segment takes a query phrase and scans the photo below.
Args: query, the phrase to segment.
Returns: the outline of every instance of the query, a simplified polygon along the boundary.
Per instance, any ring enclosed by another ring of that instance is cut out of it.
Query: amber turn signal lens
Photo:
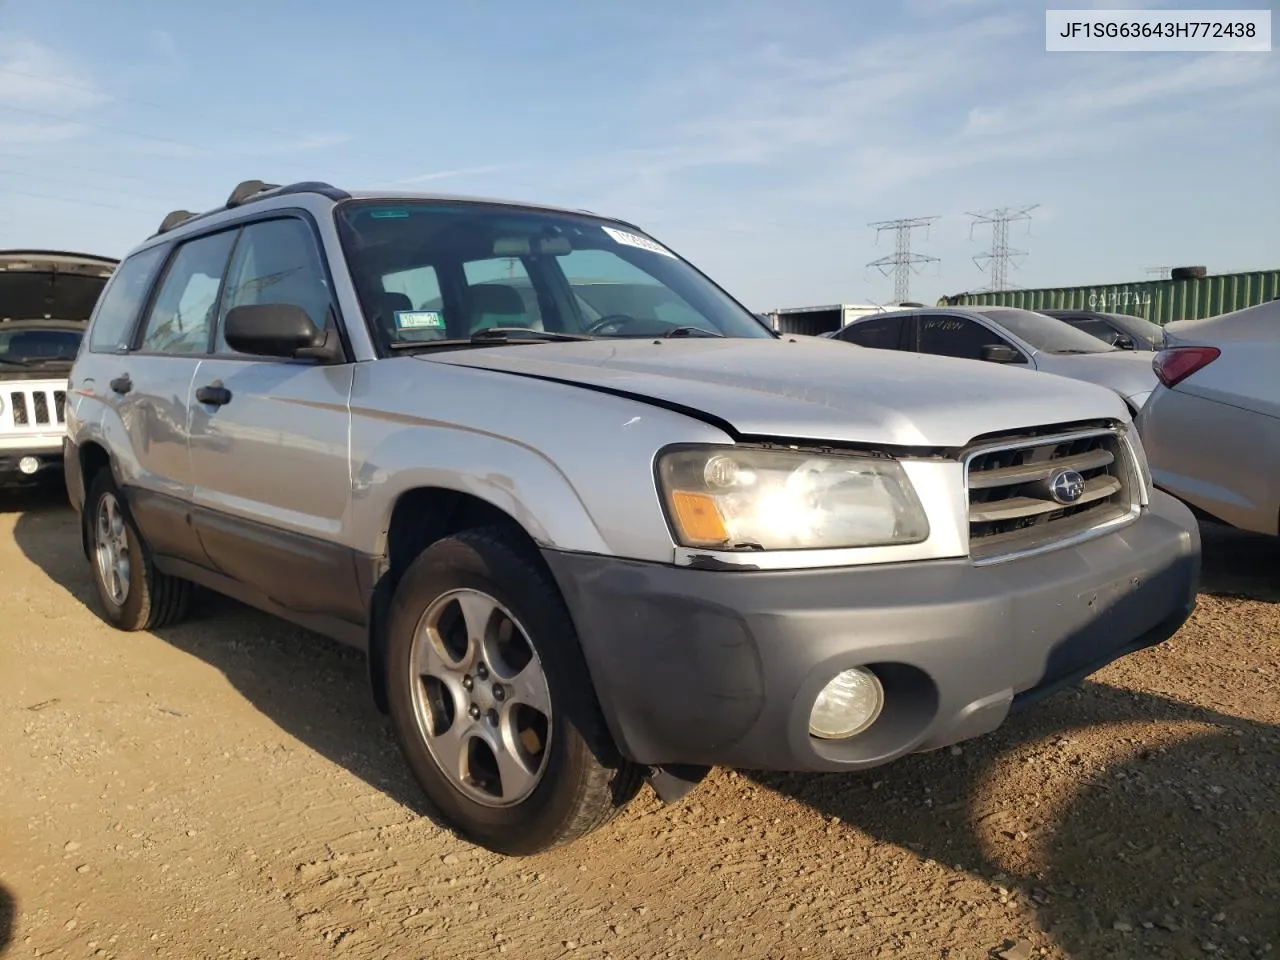
[[[711,546],[724,543],[728,538],[727,530],[713,497],[706,494],[673,490],[671,496],[673,511],[678,525],[687,543]]]

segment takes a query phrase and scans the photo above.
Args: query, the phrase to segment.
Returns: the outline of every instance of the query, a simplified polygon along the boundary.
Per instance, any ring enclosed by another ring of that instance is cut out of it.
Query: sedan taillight
[[[1206,346],[1189,346],[1164,349],[1158,352],[1153,359],[1152,364],[1153,369],[1161,383],[1167,388],[1173,387],[1218,358],[1222,352],[1217,348]]]

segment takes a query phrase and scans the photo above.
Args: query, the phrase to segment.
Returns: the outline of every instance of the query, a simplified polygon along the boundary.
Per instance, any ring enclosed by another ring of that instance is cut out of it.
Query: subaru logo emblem
[[[1054,499],[1061,504],[1072,504],[1079,500],[1085,491],[1085,481],[1083,477],[1078,471],[1066,469],[1054,474],[1050,481],[1050,492]]]

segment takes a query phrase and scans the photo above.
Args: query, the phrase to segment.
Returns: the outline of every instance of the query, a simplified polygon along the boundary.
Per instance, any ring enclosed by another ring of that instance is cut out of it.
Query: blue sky
[[[1044,51],[1044,7],[1021,0],[777,0],[521,3],[497,0],[471,5],[385,0],[222,0],[212,5],[153,0],[0,0],[0,247],[50,247],[122,255],[174,208],[204,209],[221,203],[239,180],[327,179],[344,186],[395,187],[511,197],[587,208],[633,220],[702,267],[752,308],[891,300],[892,281],[864,265],[893,249],[866,224],[895,217],[940,216],[915,247],[942,260],[912,279],[913,300],[982,287],[987,280],[970,258],[985,249],[988,234],[970,231],[969,211],[1038,202],[1032,221],[1011,227],[1011,244],[1029,252],[1010,279],[1021,287],[1141,279],[1149,265],[1206,264],[1212,272],[1279,268],[1280,54],[1049,54]],[[1167,2],[1125,5],[1226,9],[1249,3]]]

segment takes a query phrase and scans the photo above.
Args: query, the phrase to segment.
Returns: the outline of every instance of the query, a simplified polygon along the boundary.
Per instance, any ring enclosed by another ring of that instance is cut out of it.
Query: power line
[[[132,207],[68,197],[13,189],[6,187],[0,187],[0,193],[26,197],[50,201],[97,207],[135,213],[151,215],[155,214],[155,208],[147,209],[136,207]]]
[[[0,168],[0,176],[6,175],[14,178],[12,182],[32,180],[56,184],[63,184],[83,188],[93,189],[92,185],[67,177],[50,176],[46,174],[32,174],[24,171]],[[129,197],[168,204],[173,204],[173,196],[130,189],[124,189],[113,187],[100,187],[105,193],[108,189],[113,196]]]
[[[980,224],[990,224],[992,228],[992,246],[987,252],[973,256],[974,263],[982,270],[984,260],[988,265],[991,277],[990,290],[994,292],[1008,289],[1007,277],[1009,268],[1015,258],[1027,255],[1025,251],[1010,248],[1008,241],[1008,227],[1010,223],[1031,219],[1030,212],[1040,205],[1038,203],[1017,207],[1006,207],[968,214],[975,219],[971,226],[970,238],[973,239],[973,229]]]
[[[885,277],[892,273],[894,277],[895,301],[899,303],[909,300],[910,275],[919,271],[919,267],[925,263],[940,263],[939,258],[911,252],[911,235],[913,230],[923,228],[927,230],[939,217],[931,216],[874,222],[867,225],[876,229],[877,243],[881,233],[887,229],[895,232],[895,253],[871,262],[866,266],[878,268]]]

